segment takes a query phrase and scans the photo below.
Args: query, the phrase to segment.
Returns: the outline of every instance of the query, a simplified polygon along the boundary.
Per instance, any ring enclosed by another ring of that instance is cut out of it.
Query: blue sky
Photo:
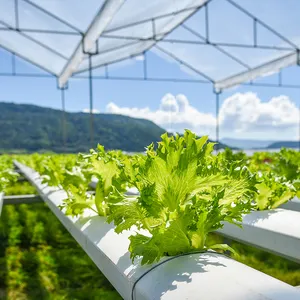
[[[215,96],[212,91],[212,84],[108,80],[98,80],[94,79],[94,108],[101,112],[114,112],[127,114],[133,116],[149,118],[165,128],[172,130],[181,130],[185,127],[189,127],[202,134],[209,134],[214,137]],[[278,140],[283,139],[297,139],[299,126],[292,120],[299,111],[300,103],[300,89],[242,86],[222,92],[220,99],[222,125],[220,131],[221,137],[253,138]],[[23,103],[28,103],[61,109],[60,91],[56,89],[57,84],[55,79],[49,78],[32,78],[0,76],[0,84],[1,88],[0,101]],[[214,0],[211,6],[212,17],[210,27],[211,38],[215,41],[248,43],[251,39],[253,26],[247,18],[242,18],[241,14],[222,0]],[[281,0],[264,0],[260,1],[238,0],[248,9],[253,11],[266,22],[295,42],[300,41],[300,35],[299,26],[291,26],[297,18],[297,13],[300,9],[300,1],[290,0],[285,1],[285,6]],[[211,76],[222,76],[238,70],[236,64],[227,60],[220,60],[210,48],[186,46],[177,46],[169,44],[162,44],[166,49],[171,50],[178,56],[185,55],[188,62],[205,71]],[[186,79],[201,78],[181,69],[179,65],[155,52],[148,52],[147,56],[148,72],[148,77],[168,77]],[[83,79],[70,79],[69,88],[66,92],[66,110],[71,111],[81,111],[89,106],[88,80]],[[109,67],[110,76],[126,76],[139,77],[143,76],[143,61],[134,59],[122,63],[116,64]],[[254,51],[232,48],[232,53],[249,64],[254,65],[275,56],[272,51]],[[285,69],[282,73],[283,83],[300,84],[300,68],[295,66]],[[262,28],[258,28],[258,41],[268,45],[284,45],[285,43],[269,32]],[[4,50],[0,50],[0,73],[11,72],[11,55]],[[39,69],[20,59],[16,59],[16,66],[17,72],[32,73],[42,73]],[[203,22],[203,15],[201,11],[186,23],[194,29]],[[190,38],[181,30],[176,30],[168,38]],[[255,81],[262,83],[275,83],[278,77],[274,75]],[[180,108],[182,97],[175,98],[180,94],[185,96],[185,110]],[[93,74],[103,74],[102,70],[97,70]],[[202,26],[198,31],[204,35]],[[271,2],[273,11],[269,11]],[[248,118],[242,117],[249,113]]]

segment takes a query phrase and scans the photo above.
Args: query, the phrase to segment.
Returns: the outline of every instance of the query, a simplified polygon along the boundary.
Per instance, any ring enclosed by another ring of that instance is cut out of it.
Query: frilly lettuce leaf
[[[242,214],[250,211],[252,207],[251,201],[256,191],[255,185],[257,181],[247,168],[241,168],[227,164],[217,156],[212,155],[214,143],[207,143],[208,137],[197,138],[191,131],[186,130],[183,136],[170,137],[166,134],[162,135],[162,139],[156,150],[153,143],[148,147],[146,157],[137,162],[134,171],[134,176],[127,176],[129,182],[139,190],[140,195],[133,199],[128,199],[122,195],[117,203],[110,205],[111,213],[107,220],[110,222],[114,221],[118,233],[133,227],[142,230],[131,236],[129,249],[131,253],[131,258],[142,257],[142,264],[151,263],[158,260],[163,256],[174,255],[207,249],[206,238],[208,233],[222,227],[222,221],[228,221],[237,225],[242,218]]]

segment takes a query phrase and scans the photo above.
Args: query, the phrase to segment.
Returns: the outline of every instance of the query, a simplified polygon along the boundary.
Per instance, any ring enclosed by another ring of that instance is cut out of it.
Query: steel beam
[[[64,68],[59,77],[59,86],[63,87],[72,75],[74,71],[76,71],[78,67],[82,61],[84,57],[84,53],[92,50],[96,42],[102,33],[112,20],[114,16],[123,4],[125,0],[107,0],[103,6],[98,12],[85,33],[76,49],[73,53],[71,57],[68,61]]]
[[[4,199],[3,205],[8,205],[25,204],[39,203],[43,202],[43,201],[40,196],[36,195],[31,195],[31,194],[29,195],[18,195],[8,196],[4,196],[3,201]]]
[[[253,80],[259,77],[264,76],[267,74],[273,74],[288,66],[297,65],[299,61],[299,52],[294,52],[292,53],[261,65],[251,69],[251,70],[243,72],[216,82],[214,86],[216,91],[221,91],[228,88],[239,85],[239,84]]]
[[[92,55],[89,55],[89,92],[90,110],[90,136],[91,148],[95,147],[94,146],[94,124],[93,105],[93,83],[92,64]]]
[[[216,102],[216,142],[219,143],[219,110],[220,102],[219,95],[220,97],[220,92],[215,92]],[[217,145],[217,149],[219,149],[219,145]]]

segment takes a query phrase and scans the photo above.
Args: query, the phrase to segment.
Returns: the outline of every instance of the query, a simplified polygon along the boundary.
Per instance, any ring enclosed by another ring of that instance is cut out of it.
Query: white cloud
[[[262,102],[253,92],[248,92],[243,94],[237,93],[224,100],[219,112],[221,136],[245,137],[254,134],[253,138],[262,138],[266,137],[271,138],[273,133],[274,139],[297,139],[297,135],[299,115],[299,110],[295,104],[288,97],[283,95],[271,98],[268,102]],[[151,120],[162,127],[170,131],[182,132],[186,128],[190,129],[200,135],[207,134],[214,138],[215,134],[216,119],[214,115],[209,113],[203,113],[191,105],[185,95],[181,94],[175,96],[169,93],[161,99],[160,107],[156,110],[152,110],[148,107],[141,108],[133,107],[120,107],[111,101],[105,108],[108,113],[122,114],[137,118],[143,118]]]
[[[215,118],[212,114],[208,114],[198,111],[195,107],[191,106],[186,96],[181,94],[174,96],[171,94],[166,94],[161,100],[160,107],[156,110],[152,110],[147,107],[143,108],[138,108],[120,107],[113,103],[112,102],[107,105],[106,110],[109,113],[113,113],[127,115],[132,117],[149,119],[166,129],[170,131],[175,131],[182,132],[186,127],[200,134],[213,134],[215,123]]]
[[[286,96],[282,95],[277,97],[273,97],[270,101],[264,103],[252,92],[242,94],[238,92],[225,100],[220,110],[220,122],[224,130],[233,130],[237,132],[257,131],[280,130],[296,127],[299,121],[299,110],[294,103]]]
[[[84,113],[90,113],[90,109],[88,108],[86,108],[81,111]],[[92,112],[95,114],[99,114],[100,112],[100,111],[96,109],[92,109]]]

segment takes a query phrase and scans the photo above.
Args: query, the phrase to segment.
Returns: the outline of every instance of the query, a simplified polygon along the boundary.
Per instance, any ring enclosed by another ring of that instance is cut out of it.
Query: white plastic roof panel
[[[58,53],[55,49],[54,52],[50,51],[45,47],[26,37],[14,31],[6,31],[0,30],[0,46],[7,50],[11,51],[15,53],[21,57],[44,69],[53,74],[58,74],[66,62],[68,60]]]
[[[14,1],[0,0],[0,21],[3,22],[4,22],[10,26],[15,26],[15,20],[14,5]]]
[[[112,40],[108,41],[103,39],[101,35],[98,41],[100,54],[93,56],[93,67],[97,67],[123,59],[140,54],[149,49],[156,44],[156,40],[137,40],[140,39],[146,39],[153,38],[153,23],[152,18],[160,16],[154,23],[155,36],[157,40],[162,38],[195,12],[201,5],[205,4],[206,0],[156,0],[149,2],[145,2],[147,5],[140,5],[140,0],[132,0],[125,3],[116,14],[114,18],[103,33],[104,37],[110,37],[115,36],[119,45],[125,46],[109,53],[102,53],[101,45],[105,49],[113,48],[114,44]],[[88,68],[88,60],[84,60],[79,67],[77,72],[84,71]],[[105,45],[107,41],[111,46]],[[139,24],[136,22],[142,22]],[[118,39],[123,41],[118,41]]]
[[[182,61],[186,63],[194,68],[210,77],[213,81],[224,78],[224,77],[236,74],[248,70],[242,65],[241,65],[225,55],[211,45],[205,45],[183,44],[177,44],[174,48],[174,45],[169,43],[159,42],[158,46],[164,50],[175,56]]]
[[[299,30],[300,21],[299,17],[300,5],[300,0],[277,1],[271,0],[256,1],[249,0],[234,0],[234,2],[248,11],[252,14],[263,21],[272,28],[291,41],[300,47]],[[282,40],[275,41],[277,46],[286,46],[287,44]],[[269,34],[268,37],[274,37],[274,35]],[[263,42],[262,37],[261,38],[261,42]]]
[[[187,10],[190,13],[194,11],[198,7],[205,3],[208,0],[157,0],[145,1],[141,2],[140,0],[129,0],[122,7],[114,19],[108,26],[106,32],[111,32],[116,29],[131,24],[148,20],[169,14],[177,13],[183,10]]]
[[[274,50],[270,49],[248,48],[235,48],[223,46],[219,47],[237,58],[246,63],[252,68],[254,68],[258,66],[277,59],[285,56],[295,51],[287,50]]]
[[[48,14],[46,11],[42,10],[38,7],[34,6],[30,3],[23,1],[25,0],[19,0],[18,5],[19,27],[27,29],[28,28],[32,29],[47,30],[52,30],[63,31],[75,33],[77,31],[73,29],[59,20]],[[39,1],[40,4],[45,3],[52,3],[52,1]],[[13,14],[14,17],[14,11]],[[63,2],[65,1],[60,1]]]
[[[75,47],[77,46],[81,39],[81,35],[73,35],[57,34],[39,33],[31,32],[27,32],[26,35],[33,38],[38,41],[47,46],[54,49],[59,53],[60,53],[68,59],[72,54],[74,50]]]
[[[62,87],[73,74],[86,71],[89,65],[83,50],[94,53],[98,45],[98,55],[93,56],[93,67],[99,67],[138,55],[150,49],[156,44],[165,52],[163,57],[169,56],[178,61],[188,73],[198,73],[216,83],[214,88],[221,90],[276,72],[284,68],[298,63],[296,52],[300,47],[299,28],[299,20],[300,0],[290,0],[288,5],[283,1],[264,0],[259,2],[250,0],[118,0],[90,0],[86,1],[76,0],[0,0],[0,46],[18,55],[26,60],[59,77],[59,82]],[[257,45],[266,46],[264,50],[254,48],[253,32],[257,32],[256,41]],[[208,28],[206,26],[206,11],[209,15]],[[273,46],[286,49],[269,50]],[[201,8],[207,2],[207,9]],[[180,41],[172,44],[170,40]],[[18,14],[18,22],[14,19]],[[239,47],[240,43],[247,47]],[[253,18],[259,21],[254,22]]]
[[[26,1],[34,4],[51,13],[52,14],[69,23],[83,32],[85,32],[89,26],[91,22],[101,8],[105,1],[106,0],[84,0],[86,1],[78,0],[26,0]]]

